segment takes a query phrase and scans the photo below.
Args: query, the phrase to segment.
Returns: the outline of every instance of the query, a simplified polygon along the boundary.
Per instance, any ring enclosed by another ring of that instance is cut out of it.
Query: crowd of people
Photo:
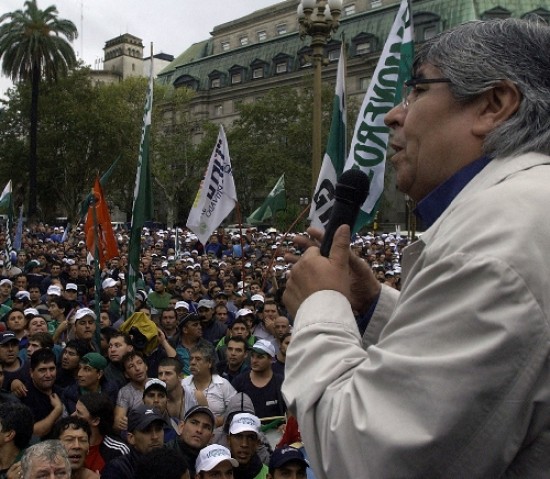
[[[218,229],[203,246],[192,232],[175,228],[143,230],[139,278],[133,311],[129,315],[126,302],[129,232],[118,227],[115,232],[120,254],[103,264],[97,281],[95,263],[86,246],[85,231],[80,226],[67,233],[63,228],[39,224],[25,229],[20,250],[8,259],[4,254],[0,282],[0,352],[1,390],[0,424],[2,432],[13,431],[11,440],[0,444],[0,478],[33,477],[33,467],[58,468],[73,478],[189,477],[287,478],[312,476],[294,417],[289,419],[281,392],[285,372],[286,352],[292,337],[292,320],[281,301],[290,267],[283,255],[300,253],[293,242],[294,235],[284,236],[273,229],[263,232],[251,228],[235,234]],[[352,250],[372,267],[380,282],[397,289],[400,285],[400,254],[408,239],[398,235],[370,233],[353,238]],[[6,249],[6,231],[2,231],[0,249]]]
[[[350,237],[349,224],[336,229],[328,256],[321,255],[322,231],[312,228],[298,236],[248,230],[234,235],[219,229],[203,246],[191,232],[182,229],[144,230],[138,290],[130,309],[126,300],[128,232],[117,231],[119,257],[111,258],[95,276],[82,228],[68,232],[41,224],[27,228],[17,255],[3,258],[0,285],[0,479],[58,477],[124,479],[160,477],[164,479],[201,478],[275,479],[312,477],[311,463],[318,479],[363,477],[380,479],[401,477],[488,478],[505,477],[546,478],[550,469],[550,337],[547,274],[550,264],[547,248],[550,229],[545,219],[550,178],[549,58],[550,28],[538,19],[511,19],[470,22],[429,38],[419,46],[399,103],[386,114],[397,187],[417,203],[416,212],[428,229],[414,244],[397,234],[366,234]],[[0,250],[9,249],[4,236]]]

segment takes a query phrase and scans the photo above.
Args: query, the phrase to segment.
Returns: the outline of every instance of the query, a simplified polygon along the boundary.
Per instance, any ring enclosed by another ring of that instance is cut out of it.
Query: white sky
[[[39,8],[44,9],[52,5],[56,5],[60,17],[73,21],[78,28],[79,37],[72,45],[78,57],[83,59],[85,63],[93,67],[96,61],[103,58],[103,48],[106,41],[124,33],[130,33],[142,39],[148,56],[150,42],[154,43],[154,53],[168,53],[176,57],[192,44],[208,38],[210,33],[216,25],[241,17],[259,9],[281,2],[281,0],[57,0],[37,0]],[[24,0],[0,0],[0,14],[24,8]],[[4,96],[12,82],[7,78],[0,75],[0,97]]]

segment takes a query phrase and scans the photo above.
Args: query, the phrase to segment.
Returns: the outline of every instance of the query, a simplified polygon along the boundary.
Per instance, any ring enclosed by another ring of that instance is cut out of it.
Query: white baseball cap
[[[211,444],[201,450],[197,458],[195,466],[196,472],[207,471],[211,470],[224,461],[229,461],[233,467],[238,467],[239,463],[236,459],[232,458],[229,449],[221,445],[215,444]]]
[[[102,281],[102,289],[106,289],[112,287],[117,286],[117,282],[114,279],[109,277]]]
[[[275,349],[273,345],[270,341],[263,339],[259,339],[261,340],[256,341],[252,347],[252,350],[260,354],[266,354],[270,356],[270,357],[274,357],[276,354]]]
[[[252,414],[248,413],[237,413],[233,418],[229,430],[229,434],[238,434],[244,432],[254,432],[259,435],[261,424],[260,419],[256,416]]]
[[[47,291],[47,295],[50,295],[61,296],[61,289],[59,286],[55,285],[52,285],[48,287]]]
[[[238,310],[236,314],[236,317],[241,317],[249,315],[254,315],[254,313],[252,310],[245,308],[241,308],[243,309]]]
[[[174,307],[175,310],[182,308],[189,310],[189,305],[187,302],[183,301],[177,301]]]
[[[94,311],[88,308],[79,308],[75,313],[72,321],[73,323],[85,317],[86,316],[91,316],[95,321],[96,319],[96,315]]]

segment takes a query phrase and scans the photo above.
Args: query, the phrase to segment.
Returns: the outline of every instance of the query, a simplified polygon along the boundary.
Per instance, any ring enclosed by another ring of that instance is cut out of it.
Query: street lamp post
[[[322,104],[322,81],[321,70],[324,60],[324,49],[333,32],[338,28],[342,5],[342,0],[301,0],[297,10],[300,29],[300,36],[303,40],[307,36],[311,37],[312,61],[314,70],[313,93],[313,114],[312,137],[312,190],[314,194],[321,165],[322,146],[321,142]]]

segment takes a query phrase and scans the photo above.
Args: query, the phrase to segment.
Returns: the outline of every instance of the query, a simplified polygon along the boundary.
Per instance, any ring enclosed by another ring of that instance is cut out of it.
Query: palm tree
[[[47,81],[57,80],[58,76],[67,74],[69,70],[76,65],[76,57],[70,42],[77,38],[78,34],[77,29],[72,21],[57,18],[58,12],[56,6],[51,6],[44,10],[39,9],[35,0],[27,0],[24,4],[24,9],[4,14],[0,18],[0,57],[2,61],[2,72],[14,81],[31,82],[30,135],[29,170],[29,203],[27,215],[31,218],[35,218],[37,211],[37,146],[39,85],[43,79]]]

